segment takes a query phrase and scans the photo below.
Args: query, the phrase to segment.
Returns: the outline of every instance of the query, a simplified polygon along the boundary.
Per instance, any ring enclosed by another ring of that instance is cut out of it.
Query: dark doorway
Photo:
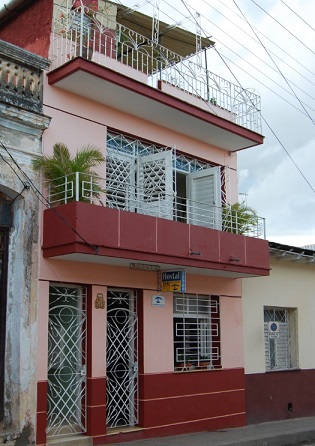
[[[7,286],[7,277],[8,255],[8,244],[9,232],[8,228],[3,228],[2,229],[0,225],[0,422],[4,421],[3,420],[4,412],[4,370],[6,329],[6,320]]]

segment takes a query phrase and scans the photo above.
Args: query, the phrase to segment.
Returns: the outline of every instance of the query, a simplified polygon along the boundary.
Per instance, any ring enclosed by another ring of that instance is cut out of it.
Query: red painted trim
[[[47,415],[47,399],[48,385],[47,381],[41,381],[37,383],[37,409],[36,432],[36,444],[46,444],[46,437]]]
[[[184,434],[206,431],[212,431],[229,428],[245,426],[246,424],[246,419],[245,414],[236,414],[226,417],[220,417],[211,419],[207,419],[190,422],[171,425],[161,426],[155,428],[134,430],[133,432],[128,432],[94,438],[92,443],[95,445],[104,445],[145,439]]]
[[[155,254],[149,254],[132,252],[121,250],[108,249],[100,247],[97,252],[97,255],[118,258],[151,262],[156,263],[174,264],[179,266],[194,267],[219,271],[225,271],[233,273],[254,275],[257,276],[269,276],[269,269],[266,269],[243,266],[227,265],[223,266],[221,264],[210,262],[204,262],[201,264],[195,261],[186,259],[182,261],[175,257],[167,256],[167,257]],[[65,246],[45,249],[42,257],[47,258],[66,255],[75,253],[96,255],[88,246],[78,243]]]
[[[234,414],[245,413],[244,369],[234,369],[230,370],[209,371],[190,373],[169,373],[149,375],[139,375],[140,398],[143,416],[141,426],[146,428],[178,424],[222,417],[228,417]]]
[[[92,304],[93,306],[92,297],[92,287],[88,285],[87,292],[87,303],[86,301],[87,309],[86,307],[87,314],[87,346],[86,359],[87,363],[86,366],[86,370],[87,378],[92,377],[92,331],[93,327],[92,314]]]
[[[91,407],[98,406],[105,406],[106,402],[106,378],[104,377],[98,378],[94,378],[88,377],[87,380],[87,406]]]
[[[218,116],[207,112],[195,106],[173,97],[159,90],[144,84],[108,68],[87,60],[78,57],[70,61],[64,65],[48,73],[48,84],[53,85],[72,74],[78,71],[83,71],[124,88],[180,111],[230,132],[252,141],[254,145],[263,144],[263,136]]]
[[[97,406],[93,407],[87,407],[87,418],[89,421],[87,431],[86,435],[94,437],[95,436],[106,435],[106,407],[104,406]]]
[[[150,216],[132,213],[81,202],[73,202],[66,205],[59,206],[56,210],[48,209],[44,211],[43,254],[45,258],[77,253],[163,263],[244,274],[251,274],[264,276],[269,274],[269,246],[268,241],[195,226]],[[190,254],[197,251],[198,255]]]
[[[308,370],[293,370],[255,374],[245,375],[246,389],[246,395],[247,417],[249,424],[287,419],[291,418],[315,416],[315,368]]]

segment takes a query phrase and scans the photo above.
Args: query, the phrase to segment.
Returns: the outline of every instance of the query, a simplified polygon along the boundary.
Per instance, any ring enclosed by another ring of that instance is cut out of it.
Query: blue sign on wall
[[[161,281],[161,285],[162,291],[181,292],[186,292],[186,271],[182,270],[177,270],[179,271],[166,271],[162,272]]]

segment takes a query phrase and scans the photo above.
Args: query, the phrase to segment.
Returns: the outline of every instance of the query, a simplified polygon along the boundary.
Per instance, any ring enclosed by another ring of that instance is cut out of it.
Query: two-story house
[[[203,62],[212,41],[112,2],[94,1],[78,2],[42,0],[14,0],[11,7],[0,12],[0,37],[50,60],[51,64],[44,76],[44,111],[52,120],[43,137],[43,154],[50,156],[56,142],[66,143],[73,155],[84,143],[100,147],[107,161],[97,170],[101,180],[79,173],[63,177],[57,187],[47,186],[47,197],[50,207],[42,211],[41,248],[38,295],[38,339],[36,444],[40,445],[67,438],[99,444],[186,432],[241,426],[246,423],[241,278],[269,275],[268,243],[264,238],[264,220],[256,216],[249,221],[231,206],[237,201],[237,151],[262,144],[259,97],[223,79],[206,69]]]

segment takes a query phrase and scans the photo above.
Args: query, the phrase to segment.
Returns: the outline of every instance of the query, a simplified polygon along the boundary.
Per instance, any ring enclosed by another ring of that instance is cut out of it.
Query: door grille
[[[136,303],[134,293],[123,291],[109,291],[108,296],[107,331],[107,349],[106,353],[107,363],[107,424],[109,427],[130,426],[137,424],[138,420],[138,377],[137,348],[137,326]]]
[[[47,432],[48,436],[68,435],[85,432],[86,428],[86,381],[85,377],[86,343],[86,290],[78,287],[56,286],[50,286],[48,345],[48,399]]]

